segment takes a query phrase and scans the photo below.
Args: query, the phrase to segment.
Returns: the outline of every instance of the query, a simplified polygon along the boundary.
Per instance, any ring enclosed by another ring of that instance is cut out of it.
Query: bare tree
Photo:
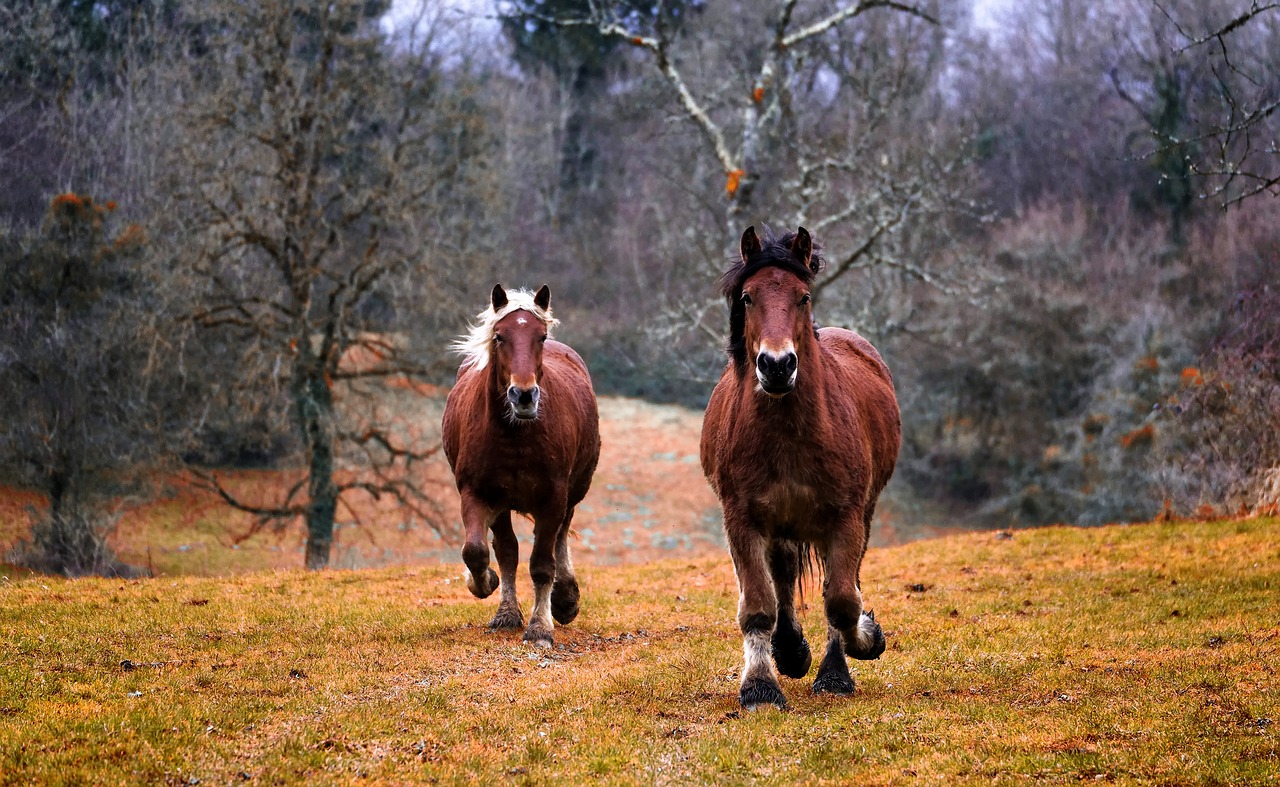
[[[971,147],[966,123],[939,123],[940,116],[963,117],[951,111],[943,73],[949,39],[944,25],[960,18],[959,4],[914,4],[877,0],[801,3],[796,0],[747,0],[703,5],[676,27],[663,5],[640,15],[625,4],[591,0],[584,15],[545,16],[540,21],[570,30],[584,25],[630,45],[629,61],[642,67],[610,91],[618,105],[628,107],[628,133],[639,138],[618,162],[632,176],[622,183],[629,193],[612,239],[621,258],[645,251],[629,270],[646,301],[642,316],[649,345],[668,348],[682,379],[710,381],[723,360],[713,351],[720,343],[722,306],[711,283],[746,225],[773,222],[806,226],[822,241],[828,266],[815,287],[824,295],[823,319],[883,335],[918,317],[916,294],[971,295],[974,269],[938,252],[971,206],[965,172]]]
[[[484,232],[472,232],[484,218],[484,127],[465,90],[449,85],[428,23],[391,50],[380,35],[377,10],[358,0],[321,4],[289,0],[260,3],[213,2],[205,11],[205,24],[217,32],[222,54],[205,73],[194,74],[189,112],[191,144],[178,152],[191,162],[189,229],[198,246],[179,258],[203,285],[195,322],[226,333],[241,350],[236,371],[241,388],[257,394],[257,403],[286,399],[304,458],[303,476],[279,499],[262,502],[241,499],[211,472],[200,471],[201,478],[229,504],[256,516],[259,527],[306,520],[306,567],[316,570],[327,566],[337,518],[353,496],[391,497],[438,531],[446,526],[425,486],[424,465],[438,450],[438,442],[386,419],[376,402],[381,390],[370,382],[431,371],[430,357],[415,349],[419,336],[403,329],[437,311],[457,321],[459,284],[484,271]]]
[[[894,189],[877,192],[841,189],[845,175],[863,175],[878,166],[889,177],[888,162],[875,147],[871,131],[888,120],[891,111],[903,109],[908,95],[920,89],[917,57],[938,57],[927,51],[936,45],[937,10],[894,0],[865,0],[855,3],[823,4],[805,20],[797,12],[798,0],[777,2],[770,21],[762,30],[723,30],[731,39],[728,44],[752,55],[728,60],[736,69],[723,81],[707,81],[705,72],[692,77],[688,72],[706,69],[699,52],[686,62],[670,29],[668,14],[638,16],[627,7],[603,2],[589,2],[590,14],[582,18],[559,18],[550,21],[565,27],[592,25],[605,35],[625,40],[644,53],[660,74],[684,119],[697,129],[724,177],[723,232],[731,241],[759,209],[785,208],[784,220],[810,223],[818,232],[876,212],[876,218],[848,251],[832,255],[837,261],[827,281],[853,268],[876,244],[876,240],[911,216],[929,179],[897,179]],[[832,114],[856,123],[855,140],[833,133]],[[859,18],[878,16],[877,11],[900,15],[897,23],[881,19],[854,30]],[[785,194],[780,205],[771,204],[778,194],[761,200],[762,187]],[[729,13],[751,17],[758,9],[733,7]],[[875,56],[877,63],[858,62],[859,58]],[[890,51],[871,52],[877,46]],[[873,211],[882,202],[884,211]]]
[[[1212,71],[1212,99],[1200,107],[1200,124],[1183,134],[1157,130],[1158,155],[1169,150],[1181,154],[1190,146],[1204,146],[1204,155],[1186,155],[1189,168],[1209,181],[1212,187],[1206,195],[1226,207],[1264,192],[1280,195],[1280,97],[1280,3],[1257,0],[1205,6],[1159,0],[1151,0],[1158,13],[1174,28],[1167,46],[1168,56],[1196,60]]]
[[[30,542],[18,547],[17,560],[40,570],[75,575],[126,571],[112,556],[106,539],[115,521],[107,502],[133,487],[136,465],[158,458],[167,442],[163,377],[167,375],[164,330],[168,314],[151,286],[144,254],[145,235],[137,224],[114,230],[115,202],[100,203],[87,196],[68,193],[53,198],[40,232],[29,234],[0,232],[0,413],[0,472],[9,482],[40,491],[48,505],[33,524]]]

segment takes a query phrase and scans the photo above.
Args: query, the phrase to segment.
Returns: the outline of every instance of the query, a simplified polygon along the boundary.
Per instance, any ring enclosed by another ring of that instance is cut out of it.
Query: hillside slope
[[[793,708],[740,713],[735,699],[741,640],[732,621],[737,596],[728,557],[584,569],[582,617],[558,631],[554,651],[533,651],[514,635],[485,632],[495,602],[472,599],[449,567],[317,573],[267,573],[223,579],[65,580],[39,578],[0,581],[0,783],[168,783],[418,781],[673,783],[726,781],[862,783],[1052,780],[1271,783],[1280,772],[1276,721],[1280,721],[1280,545],[1274,520],[971,534],[870,551],[863,571],[865,593],[889,635],[890,649],[880,661],[854,664],[859,693],[849,699],[811,696],[809,679],[783,682]],[[810,638],[822,636],[821,605],[812,604],[805,621]]]

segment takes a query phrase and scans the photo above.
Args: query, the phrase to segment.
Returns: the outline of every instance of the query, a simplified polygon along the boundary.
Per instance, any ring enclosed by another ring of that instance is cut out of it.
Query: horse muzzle
[[[507,390],[507,400],[516,419],[523,420],[533,420],[537,418],[540,398],[540,388],[536,384],[528,388],[521,388],[515,385],[509,386]]]
[[[770,396],[777,397],[785,396],[793,390],[798,376],[798,359],[795,352],[789,351],[778,354],[762,351],[756,357],[756,377],[763,391]]]

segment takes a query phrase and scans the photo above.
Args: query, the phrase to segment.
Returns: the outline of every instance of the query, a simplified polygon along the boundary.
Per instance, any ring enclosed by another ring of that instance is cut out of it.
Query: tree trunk
[[[297,395],[297,412],[307,448],[308,460],[308,484],[310,503],[306,516],[307,534],[305,565],[308,570],[321,570],[328,566],[333,537],[337,497],[337,489],[334,483],[333,400],[328,381],[323,375],[314,373],[306,376]]]

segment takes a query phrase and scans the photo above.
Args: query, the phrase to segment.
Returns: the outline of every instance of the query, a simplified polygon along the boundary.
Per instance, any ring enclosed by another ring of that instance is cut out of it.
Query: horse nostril
[[[532,404],[534,400],[534,389],[527,389],[529,390],[520,391],[518,402],[520,405],[525,406]]]
[[[785,359],[785,367],[788,374],[795,372],[797,365],[797,355],[793,352],[787,355]]]
[[[757,357],[757,363],[756,365],[759,372],[763,374],[768,374],[769,368],[769,360],[764,353],[760,353]]]

